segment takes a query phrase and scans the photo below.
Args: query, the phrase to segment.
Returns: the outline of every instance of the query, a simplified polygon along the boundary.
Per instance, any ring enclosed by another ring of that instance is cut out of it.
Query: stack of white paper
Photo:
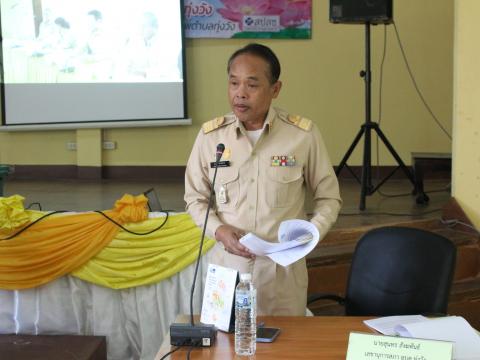
[[[480,337],[477,333],[463,317],[457,316],[453,316],[429,319],[419,315],[411,316],[394,316],[364,321],[366,325],[386,335],[398,335],[404,337],[408,337],[424,339],[439,340],[453,342],[453,352],[454,360],[480,360]]]
[[[385,317],[369,320],[365,320],[364,323],[369,327],[383,334],[392,336],[399,335],[397,331],[399,324],[408,324],[410,323],[427,321],[429,319],[421,315],[407,315],[405,316],[393,316]]]
[[[278,243],[274,243],[266,241],[258,237],[254,233],[249,233],[240,239],[240,242],[254,254],[258,256],[267,256],[275,262],[283,266],[287,266],[302,258],[315,248],[319,240],[320,236],[318,229],[311,223],[307,221],[294,219],[285,221],[281,223],[278,232]]]

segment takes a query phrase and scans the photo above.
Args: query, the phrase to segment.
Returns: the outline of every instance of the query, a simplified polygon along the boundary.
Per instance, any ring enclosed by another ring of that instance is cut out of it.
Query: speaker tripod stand
[[[370,22],[365,23],[365,47],[366,51],[365,64],[365,70],[361,71],[360,76],[364,79],[365,85],[365,122],[362,126],[345,154],[336,170],[337,177],[345,166],[350,171],[354,177],[361,185],[361,193],[359,209],[365,211],[366,203],[366,197],[373,194],[400,168],[412,184],[414,188],[413,193],[417,195],[416,202],[420,204],[428,202],[428,198],[421,188],[416,183],[413,173],[404,163],[384,134],[377,123],[371,121],[371,80],[370,41]],[[375,186],[372,183],[371,158],[371,136],[372,130],[377,134],[396,161],[398,165],[395,169]],[[361,180],[359,180],[355,173],[349,168],[347,162],[352,153],[362,137],[364,135],[364,147],[362,169]]]

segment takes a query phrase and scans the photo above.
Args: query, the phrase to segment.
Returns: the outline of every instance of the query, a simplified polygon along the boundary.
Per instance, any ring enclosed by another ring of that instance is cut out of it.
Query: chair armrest
[[[319,300],[331,300],[336,302],[341,305],[345,305],[345,299],[342,297],[334,294],[326,293],[316,293],[308,296],[307,301],[307,305],[311,305],[310,304]]]

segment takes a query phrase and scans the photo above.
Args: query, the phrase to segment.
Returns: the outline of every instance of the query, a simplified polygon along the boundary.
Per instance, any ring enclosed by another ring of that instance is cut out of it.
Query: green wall
[[[186,43],[188,99],[189,115],[194,123],[190,126],[182,126],[149,128],[105,129],[96,137],[117,142],[117,150],[104,150],[91,148],[92,144],[100,145],[101,141],[83,139],[88,133],[74,130],[0,133],[0,163],[38,165],[52,164],[131,165],[185,165],[196,134],[203,122],[229,111],[226,94],[226,61],[232,52],[249,40],[211,39],[189,39]],[[313,1],[313,35],[311,40],[267,40],[261,42],[273,48],[280,58],[283,68],[281,78],[284,84],[282,91],[275,104],[293,113],[302,115],[315,121],[322,131],[333,163],[338,164],[364,120],[364,84],[358,73],[364,67],[364,25],[329,24],[328,19],[329,0]],[[396,0],[394,4],[394,16],[412,69],[425,97],[441,122],[451,132],[452,121],[453,35],[454,3],[450,0]],[[384,66],[383,87],[383,118],[380,126],[406,163],[410,163],[410,153],[414,151],[450,151],[451,143],[435,123],[417,96],[400,53],[393,26],[387,27],[387,55]],[[372,27],[373,120],[378,121],[378,96],[379,70],[383,47],[384,25]],[[88,144],[89,148],[78,152],[67,150],[66,145],[68,141],[78,141],[79,145]],[[381,148],[380,159],[381,165],[393,165],[393,159]],[[361,146],[349,161],[352,166],[361,164]]]

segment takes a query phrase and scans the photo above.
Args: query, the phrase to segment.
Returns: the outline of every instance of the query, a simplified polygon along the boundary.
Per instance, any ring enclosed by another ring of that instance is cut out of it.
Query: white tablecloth
[[[154,358],[170,325],[178,314],[190,314],[190,291],[196,264],[191,265],[170,278],[153,285],[143,286],[122,290],[115,290],[98,286],[70,276],[63,277],[46,285],[32,289],[16,291],[0,290],[0,334],[59,334],[102,335],[107,336],[108,360],[150,360]],[[204,285],[208,264],[208,256],[203,256],[200,263],[194,299],[194,313],[200,313]]]

